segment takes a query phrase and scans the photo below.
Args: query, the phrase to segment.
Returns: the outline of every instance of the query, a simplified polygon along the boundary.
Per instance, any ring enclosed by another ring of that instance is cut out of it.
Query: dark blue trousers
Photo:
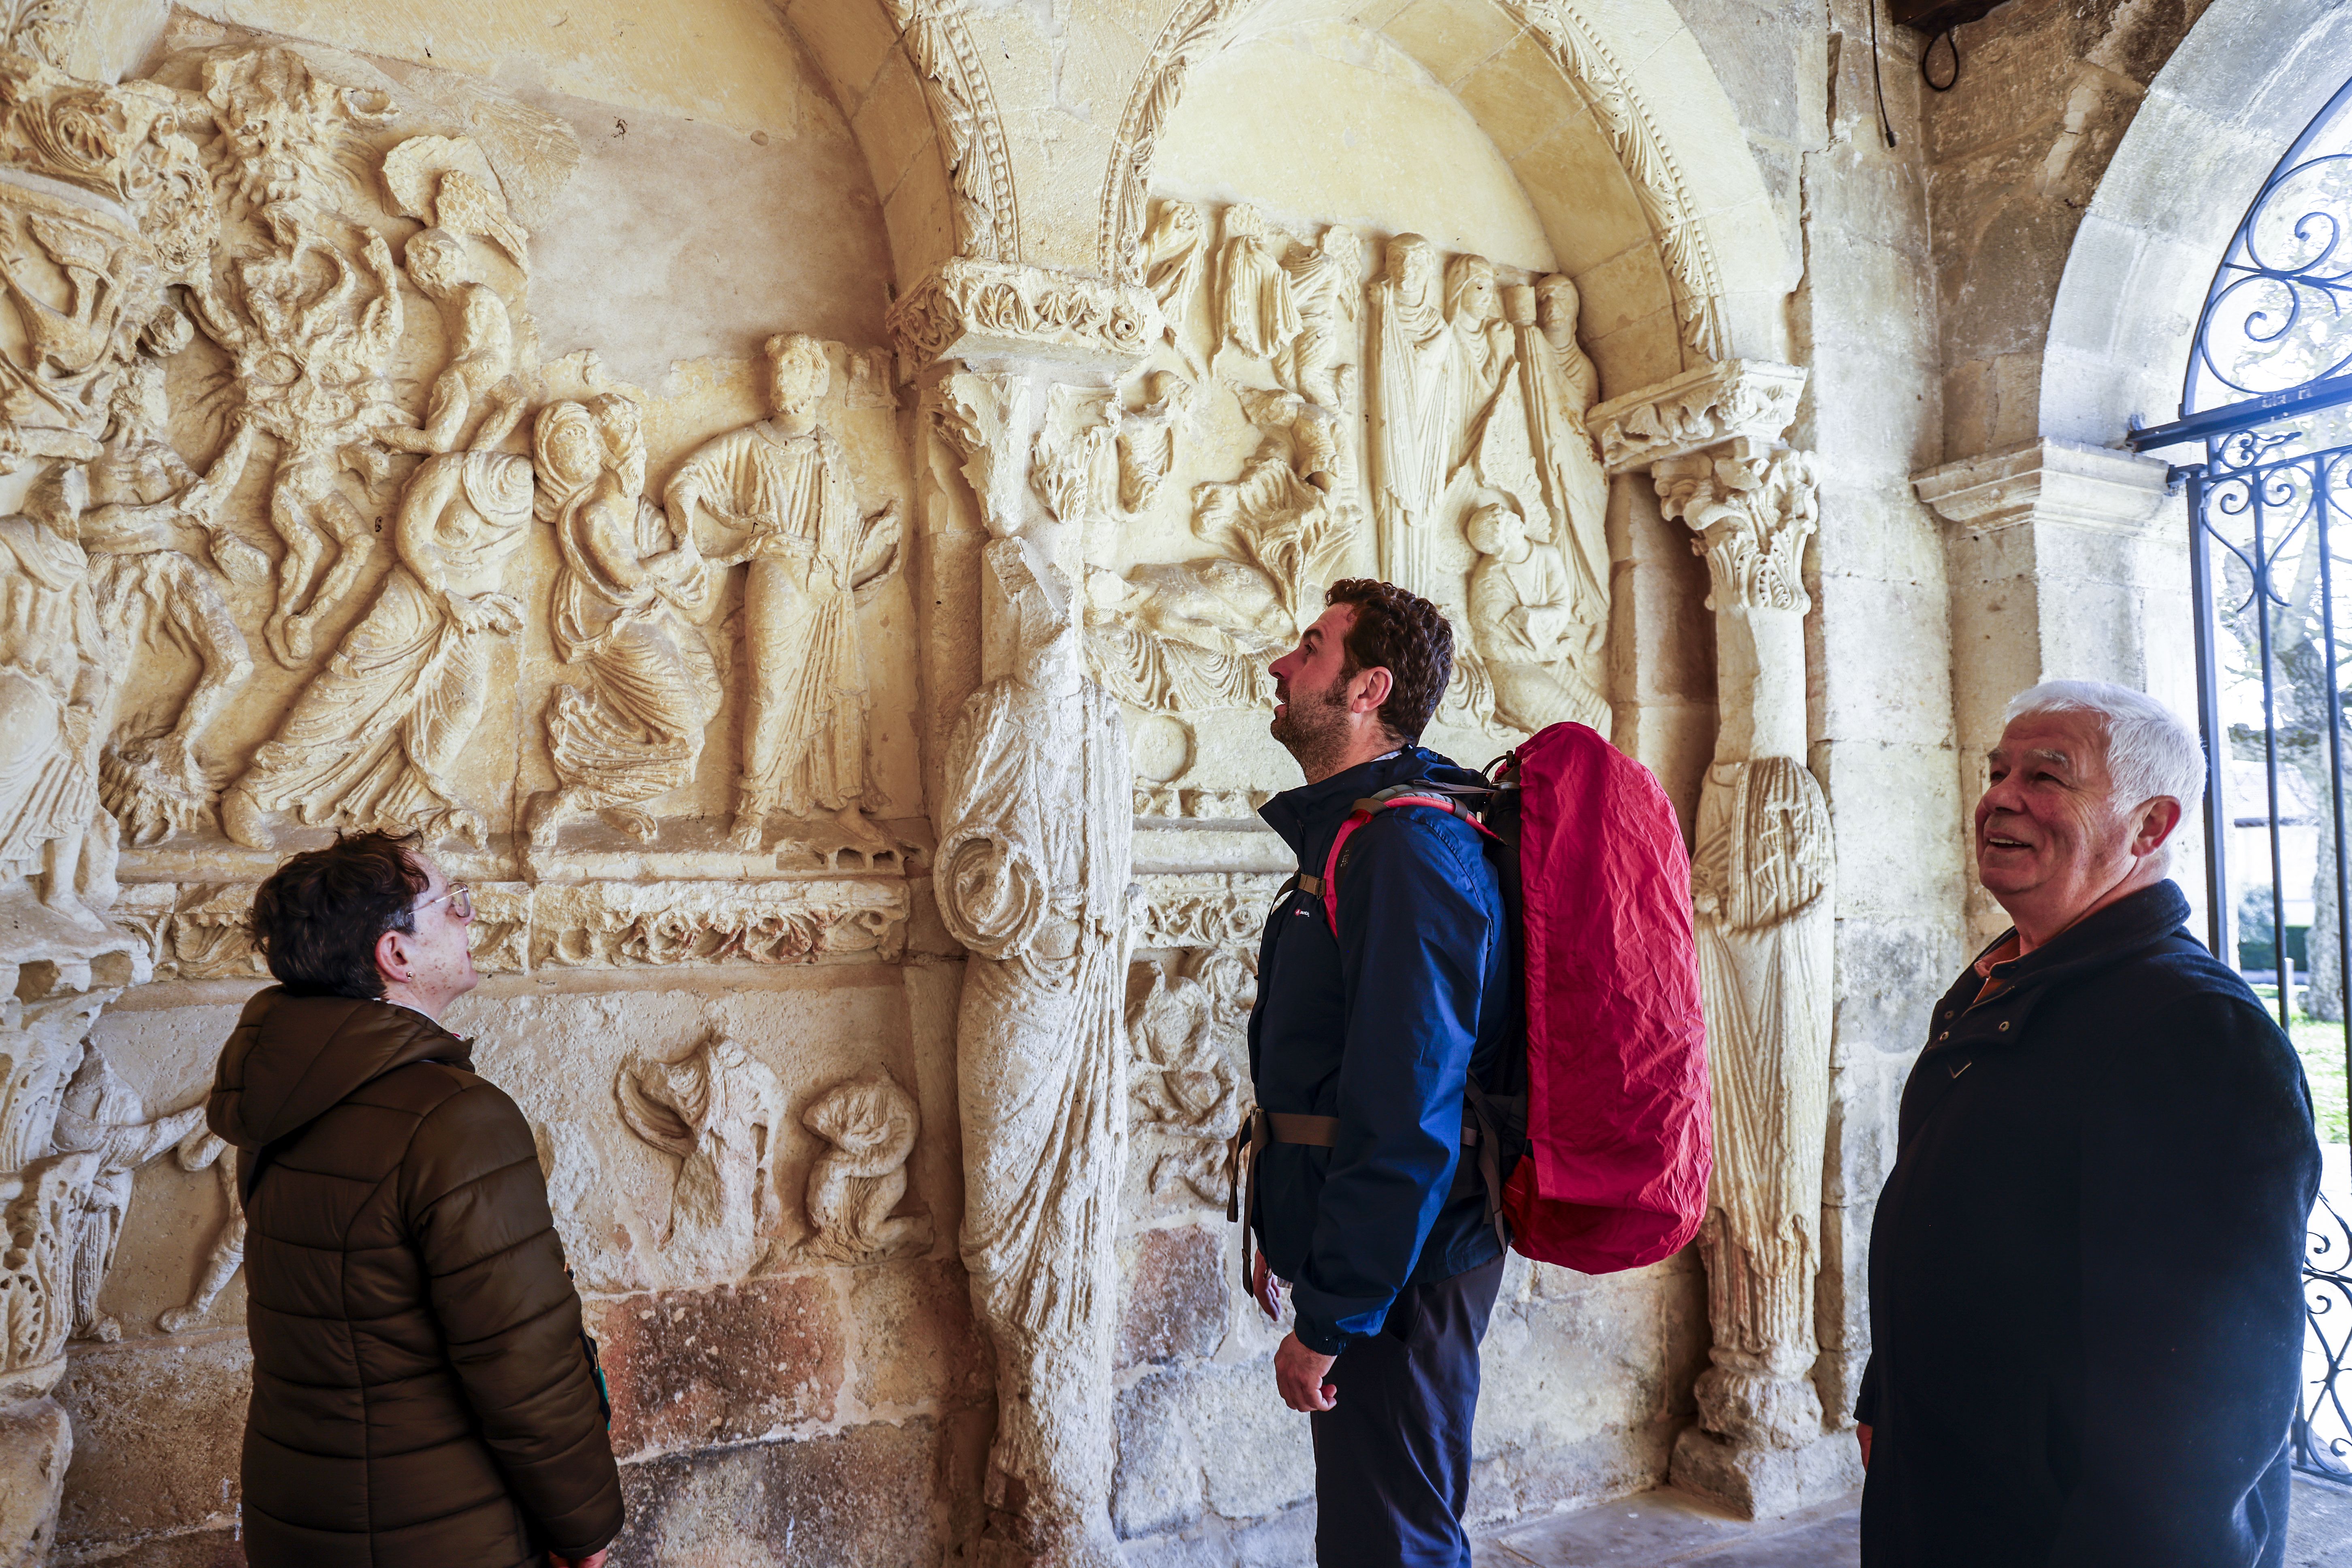
[[[1339,1389],[1335,1409],[1310,1415],[1317,1470],[1317,1556],[1323,1568],[1471,1568],[1471,1549],[1461,1523],[1469,1489],[1473,1423],[1480,1383],[1479,1349],[1498,1289],[1506,1260],[1501,1258],[1448,1279],[1405,1287],[1391,1308],[1381,1333],[1349,1342],[1327,1377]]]

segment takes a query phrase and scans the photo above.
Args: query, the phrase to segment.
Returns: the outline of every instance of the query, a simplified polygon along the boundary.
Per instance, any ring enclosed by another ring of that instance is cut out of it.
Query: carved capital
[[[1149,289],[1021,265],[959,257],[931,271],[893,306],[888,321],[907,377],[942,359],[1012,358],[1086,366],[1123,373],[1139,363],[1160,332],[1160,313]]]
[[[2100,531],[2137,535],[2156,517],[2167,495],[2168,465],[2159,459],[2043,438],[1952,462],[1913,476],[1917,497],[1955,528],[1983,533],[2032,522],[2052,522]]]
[[[1730,360],[1696,369],[1654,387],[1642,389],[1593,407],[1586,421],[1600,445],[1605,467],[1612,475],[1641,469],[1740,438],[1769,444],[1778,440],[1794,421],[1807,373],[1801,368],[1763,361]]]
[[[1713,585],[1709,604],[1713,609],[1810,610],[1810,600],[1802,584],[1801,564],[1804,540],[1818,527],[1817,473],[1812,454],[1790,449],[1769,449],[1743,439],[1723,454],[1698,454],[1659,462],[1651,469],[1666,518],[1684,521],[1699,535],[1693,547],[1708,561]]]

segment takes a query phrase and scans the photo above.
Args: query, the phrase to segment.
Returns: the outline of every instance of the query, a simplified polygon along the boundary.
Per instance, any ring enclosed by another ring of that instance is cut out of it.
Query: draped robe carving
[[[988,1483],[991,1548],[1003,1562],[1114,1564],[1108,1514],[1112,1441],[1109,1341],[1117,1296],[1110,1264],[1127,1131],[1125,997],[1130,819],[1129,766],[1118,703],[1086,679],[1076,629],[1031,630],[1041,616],[1024,612],[1024,653],[1017,672],[977,692],[965,706],[947,749],[948,795],[937,858],[940,909],[949,929],[969,950],[959,1021],[959,1085],[967,1172],[962,1250],[976,1308],[997,1349],[1000,1416]],[[1001,580],[1029,580],[1017,540],[989,547]]]

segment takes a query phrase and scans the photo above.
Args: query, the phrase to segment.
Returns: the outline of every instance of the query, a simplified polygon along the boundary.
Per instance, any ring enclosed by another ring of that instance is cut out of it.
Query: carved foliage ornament
[[[1009,259],[1017,256],[1019,230],[1011,160],[1003,136],[1001,117],[959,0],[885,0],[909,58],[922,81],[954,195],[960,249],[968,256]]]
[[[1614,475],[1739,438],[1767,443],[1779,439],[1795,421],[1806,374],[1801,368],[1759,361],[1733,360],[1699,367],[1663,384],[1603,403],[1591,411],[1588,424],[1600,443],[1603,464]]]
[[[1693,548],[1708,560],[1712,583],[1709,608],[1807,612],[1811,603],[1801,580],[1801,558],[1805,539],[1818,528],[1817,472],[1812,454],[1795,450],[1759,451],[1751,443],[1738,442],[1728,456],[1689,458],[1658,465],[1652,472],[1666,517],[1684,521],[1700,535]]]
[[[1118,286],[1031,267],[958,258],[929,273],[892,307],[888,325],[900,352],[902,373],[908,375],[943,357],[978,358],[997,355],[1077,362],[1130,362],[1140,359],[1161,331],[1158,309],[1149,290],[1134,285]]]

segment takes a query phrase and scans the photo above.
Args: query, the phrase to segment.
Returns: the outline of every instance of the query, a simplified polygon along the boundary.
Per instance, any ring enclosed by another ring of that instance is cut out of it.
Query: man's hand
[[[550,1568],[605,1568],[609,1552],[607,1549],[598,1551],[590,1557],[576,1559],[566,1558],[553,1552],[549,1552]]]
[[[1279,1319],[1278,1298],[1282,1281],[1271,1275],[1265,1256],[1262,1251],[1254,1257],[1251,1292],[1253,1298],[1269,1321],[1274,1321]]]
[[[1337,1405],[1337,1386],[1323,1380],[1337,1358],[1317,1352],[1303,1345],[1294,1331],[1281,1342],[1274,1362],[1278,1389],[1286,1405],[1293,1410],[1307,1413],[1330,1410]]]
[[[1872,1448],[1873,1428],[1869,1424],[1857,1424],[1856,1433],[1860,1447],[1862,1460],[1865,1472],[1869,1467]]]

